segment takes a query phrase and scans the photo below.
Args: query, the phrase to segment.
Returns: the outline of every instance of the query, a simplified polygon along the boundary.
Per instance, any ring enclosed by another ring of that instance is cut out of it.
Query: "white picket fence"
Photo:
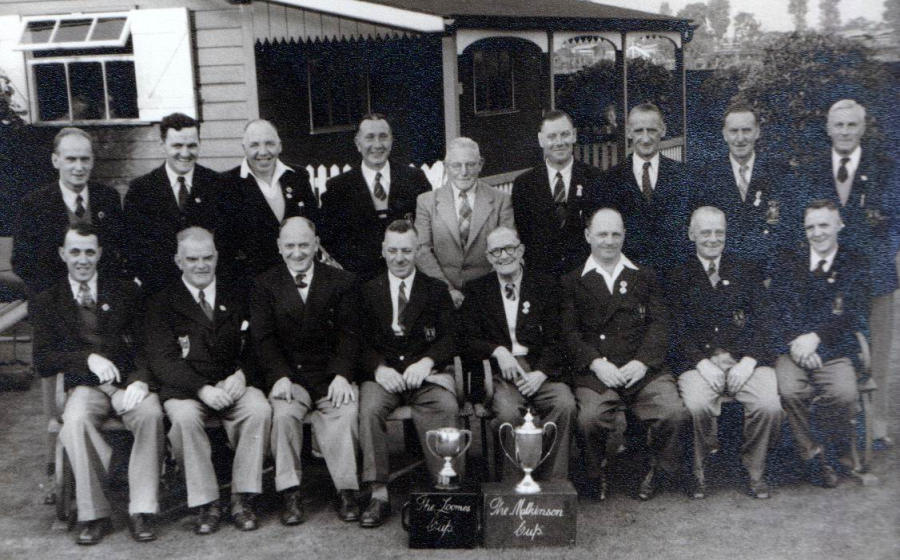
[[[305,169],[309,173],[310,179],[315,196],[321,202],[321,197],[327,189],[326,182],[331,178],[351,169],[350,164],[344,164],[342,167],[335,164],[328,166],[321,164],[317,166],[307,165]],[[444,172],[444,166],[442,161],[438,160],[429,166],[428,164],[421,165],[420,168],[424,173],[429,181],[433,189],[437,188],[442,184]],[[410,163],[411,168],[416,166]]]

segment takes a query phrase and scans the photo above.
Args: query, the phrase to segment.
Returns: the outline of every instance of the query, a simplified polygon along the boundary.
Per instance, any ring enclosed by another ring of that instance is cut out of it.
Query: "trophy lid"
[[[533,422],[534,418],[529,407],[526,412],[526,414],[524,417],[524,422],[522,425],[515,429],[515,433],[526,434],[543,434],[543,429],[536,426]]]

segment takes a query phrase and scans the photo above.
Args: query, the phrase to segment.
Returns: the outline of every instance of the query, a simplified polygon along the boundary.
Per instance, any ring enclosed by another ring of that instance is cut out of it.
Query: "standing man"
[[[419,270],[447,284],[456,309],[462,305],[464,285],[468,282],[490,273],[491,266],[485,255],[485,241],[489,232],[500,225],[514,227],[513,212],[508,195],[480,181],[478,177],[483,163],[478,144],[469,138],[462,137],[449,141],[444,160],[447,181],[443,187],[418,195],[415,227],[419,234],[417,265]]]
[[[645,264],[664,275],[670,265],[689,254],[688,245],[683,241],[686,237],[685,227],[688,222],[690,200],[693,196],[692,183],[685,165],[660,154],[660,143],[666,132],[664,118],[658,107],[648,102],[635,106],[629,113],[626,124],[626,135],[632,143],[634,153],[628,156],[624,162],[610,169],[605,176],[605,187],[601,190],[602,205],[617,209],[622,215],[627,236],[624,252],[639,264]]]
[[[837,486],[839,473],[825,459],[825,445],[829,442],[834,445],[843,473],[852,467],[851,450],[854,440],[852,423],[858,398],[854,360],[860,350],[855,333],[865,325],[868,291],[868,270],[865,260],[838,244],[839,233],[844,227],[837,205],[828,200],[813,201],[806,209],[804,223],[809,249],[804,253],[786,255],[779,264],[771,286],[772,296],[780,305],[776,350],[779,354],[775,366],[779,391],[799,452],[810,468],[810,474],[820,473],[823,486],[830,488]],[[815,440],[810,428],[810,401],[816,397],[817,425],[823,438],[821,444]]]
[[[792,209],[787,197],[791,192],[791,171],[786,161],[755,150],[760,134],[760,128],[756,111],[748,105],[732,104],[725,112],[722,134],[728,149],[728,159],[719,157],[704,166],[693,206],[697,207],[706,205],[718,208],[725,213],[728,225],[728,245],[726,251],[751,262],[765,274],[771,263],[771,259],[788,240],[785,231],[794,223]]]
[[[168,435],[175,457],[185,474],[189,507],[199,509],[194,532],[201,535],[211,534],[218,529],[222,512],[217,481],[212,462],[210,443],[203,424],[210,414],[220,417],[234,453],[230,491],[238,496],[232,508],[233,520],[239,530],[255,530],[258,525],[251,498],[262,491],[262,467],[271,428],[271,408],[260,390],[247,384],[250,366],[245,353],[245,329],[248,317],[246,296],[217,281],[216,266],[218,257],[212,233],[198,227],[192,227],[179,232],[175,261],[183,276],[149,300],[147,318],[147,351],[152,372],[160,382],[160,396],[171,425]]]
[[[315,435],[339,495],[339,519],[355,522],[359,518],[357,464],[358,421],[357,390],[351,383],[358,350],[356,282],[352,274],[314,261],[318,248],[314,224],[304,217],[291,217],[284,222],[276,244],[284,261],[257,277],[251,297],[251,330],[260,367],[269,388],[269,400],[273,410],[272,449],[276,467],[275,482],[276,490],[282,493],[284,505],[281,520],[284,525],[296,525],[305,520],[300,490],[302,472],[300,452],[302,447],[303,419],[310,414]]]
[[[445,284],[416,271],[417,233],[409,220],[397,220],[389,225],[384,235],[383,254],[388,270],[363,285],[360,309],[362,338],[359,436],[363,459],[362,480],[371,488],[371,498],[360,518],[361,527],[379,527],[391,511],[387,487],[389,471],[387,443],[386,418],[391,411],[405,403],[411,406],[412,417],[421,445],[425,445],[427,430],[456,426],[458,413],[453,376],[443,371],[451,362],[455,352],[453,305]],[[423,447],[430,476],[435,481],[443,462]]]
[[[467,327],[464,331],[466,351],[475,362],[490,358],[495,368],[492,429],[495,434],[502,423],[508,422],[515,426],[523,424],[525,407],[533,408],[543,423],[553,421],[557,428],[555,446],[541,471],[548,478],[564,480],[568,478],[570,430],[576,416],[576,403],[568,384],[569,374],[564,352],[559,339],[559,289],[554,278],[524,267],[525,250],[515,230],[505,226],[498,226],[487,237],[487,256],[495,273],[467,284],[463,314]],[[511,462],[503,461],[505,475],[513,476],[515,469]]]
[[[606,438],[614,428],[617,409],[625,406],[631,409],[641,422],[649,424],[648,440],[652,455],[649,468],[640,484],[638,498],[648,501],[656,491],[658,470],[674,477],[680,470],[681,431],[688,419],[688,413],[679,397],[674,379],[665,364],[668,342],[669,313],[665,306],[661,289],[652,269],[636,265],[622,253],[625,234],[621,215],[616,210],[604,208],[595,212],[589,220],[584,236],[591,247],[591,254],[582,268],[574,270],[562,278],[562,332],[575,369],[575,396],[578,403],[577,434],[580,441],[591,486],[599,499],[606,499]]]
[[[214,232],[219,224],[219,174],[196,163],[200,151],[199,122],[183,113],[173,113],[163,118],[159,126],[162,147],[166,158],[163,164],[151,172],[132,181],[125,197],[125,220],[131,272],[140,280],[143,293],[149,297],[178,279],[180,272],[170,256],[176,253],[176,234],[189,226],[198,226]]]
[[[303,216],[316,223],[318,219],[318,202],[313,193],[307,172],[304,168],[294,169],[284,164],[279,158],[282,146],[278,132],[269,121],[258,119],[246,123],[242,144],[245,157],[241,164],[224,174],[225,193],[224,198],[226,227],[220,244],[226,249],[229,270],[238,281],[249,289],[253,279],[273,266],[283,263],[276,244],[281,223],[290,217]]]
[[[726,217],[718,208],[704,206],[693,211],[688,237],[696,246],[696,259],[672,271],[670,293],[674,300],[674,331],[673,342],[679,390],[693,421],[694,481],[691,497],[703,499],[706,493],[705,460],[718,451],[717,423],[723,397],[732,396],[744,406],[742,462],[749,475],[749,494],[757,499],[769,498],[769,488],[764,478],[767,452],[776,441],[784,415],[779,398],[775,372],[768,364],[766,322],[762,274],[753,264],[727,252],[723,255],[726,238]]]
[[[120,251],[123,229],[121,199],[115,190],[89,181],[94,162],[92,137],[86,132],[76,127],[64,127],[55,137],[51,163],[59,172],[59,179],[57,183],[35,190],[21,200],[13,232],[12,268],[25,283],[30,297],[50,287],[67,275],[66,265],[59,259],[58,252],[70,225],[82,223],[92,224],[96,230],[100,246],[105,247],[105,256],[99,268],[106,278],[121,276],[122,268]]]
[[[68,276],[36,296],[33,302],[34,358],[36,370],[44,377],[64,373],[67,395],[60,438],[74,473],[78,520],[83,525],[75,542],[82,545],[98,544],[111,528],[111,509],[100,477],[108,472],[112,451],[99,429],[102,420],[115,412],[134,436],[128,468],[129,494],[129,530],[138,543],[156,539],[151,522],[158,509],[159,471],[164,451],[162,410],[157,395],[150,392],[149,377],[143,358],[141,328],[141,297],[134,283],[107,277],[96,272],[102,252],[96,231],[89,223],[70,226],[57,253],[68,269]]]
[[[543,151],[544,163],[527,171],[515,179],[512,194],[512,202],[518,229],[523,243],[529,250],[528,269],[558,277],[581,265],[589,254],[582,240],[587,218],[597,207],[602,172],[596,168],[574,160],[573,147],[577,140],[577,132],[569,114],[554,109],[544,115],[537,137]]]
[[[379,241],[388,225],[398,219],[414,219],[417,196],[432,189],[422,170],[389,159],[393,142],[391,128],[385,116],[376,113],[363,116],[355,137],[355,144],[362,157],[360,165],[329,180],[322,198],[322,241],[342,267],[354,273],[363,282],[370,280],[384,270]]]

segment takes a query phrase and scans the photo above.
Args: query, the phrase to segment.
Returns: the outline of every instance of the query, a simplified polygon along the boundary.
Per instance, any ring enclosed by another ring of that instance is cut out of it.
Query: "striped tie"
[[[460,238],[463,245],[467,243],[470,228],[472,209],[469,204],[467,196],[465,192],[460,192],[459,196],[461,200],[461,205],[459,211],[459,228]]]

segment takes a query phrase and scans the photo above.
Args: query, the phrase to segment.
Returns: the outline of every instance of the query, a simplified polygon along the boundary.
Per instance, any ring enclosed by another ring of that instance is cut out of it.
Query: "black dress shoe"
[[[360,514],[360,526],[366,528],[374,528],[382,525],[390,513],[390,506],[389,502],[383,500],[372,498],[365,510]]]
[[[83,523],[76,541],[78,545],[93,545],[101,542],[104,536],[112,530],[111,522],[108,517],[89,521]]]
[[[258,520],[254,511],[252,503],[252,494],[241,493],[240,496],[240,510],[232,516],[235,527],[242,531],[252,531],[258,529]]]
[[[204,506],[200,506],[196,525],[193,531],[199,535],[208,535],[214,533],[218,530],[222,514],[221,508],[218,502],[213,502]]]
[[[588,489],[587,494],[590,499],[597,501],[605,501],[609,496],[608,480],[605,470],[598,477],[589,479],[587,483]]]
[[[129,528],[131,535],[136,542],[147,542],[155,540],[156,536],[152,528],[152,514],[137,513],[129,515]]]
[[[305,514],[301,495],[299,490],[293,490],[284,493],[283,504],[283,509],[280,518],[281,523],[286,526],[292,526],[302,524],[305,520]]]
[[[655,493],[656,489],[655,468],[651,467],[639,485],[638,494],[638,498],[643,501],[647,501],[651,499]]]
[[[343,521],[354,522],[360,519],[360,511],[358,497],[358,493],[353,490],[346,490],[339,490],[338,501],[338,517]]]

